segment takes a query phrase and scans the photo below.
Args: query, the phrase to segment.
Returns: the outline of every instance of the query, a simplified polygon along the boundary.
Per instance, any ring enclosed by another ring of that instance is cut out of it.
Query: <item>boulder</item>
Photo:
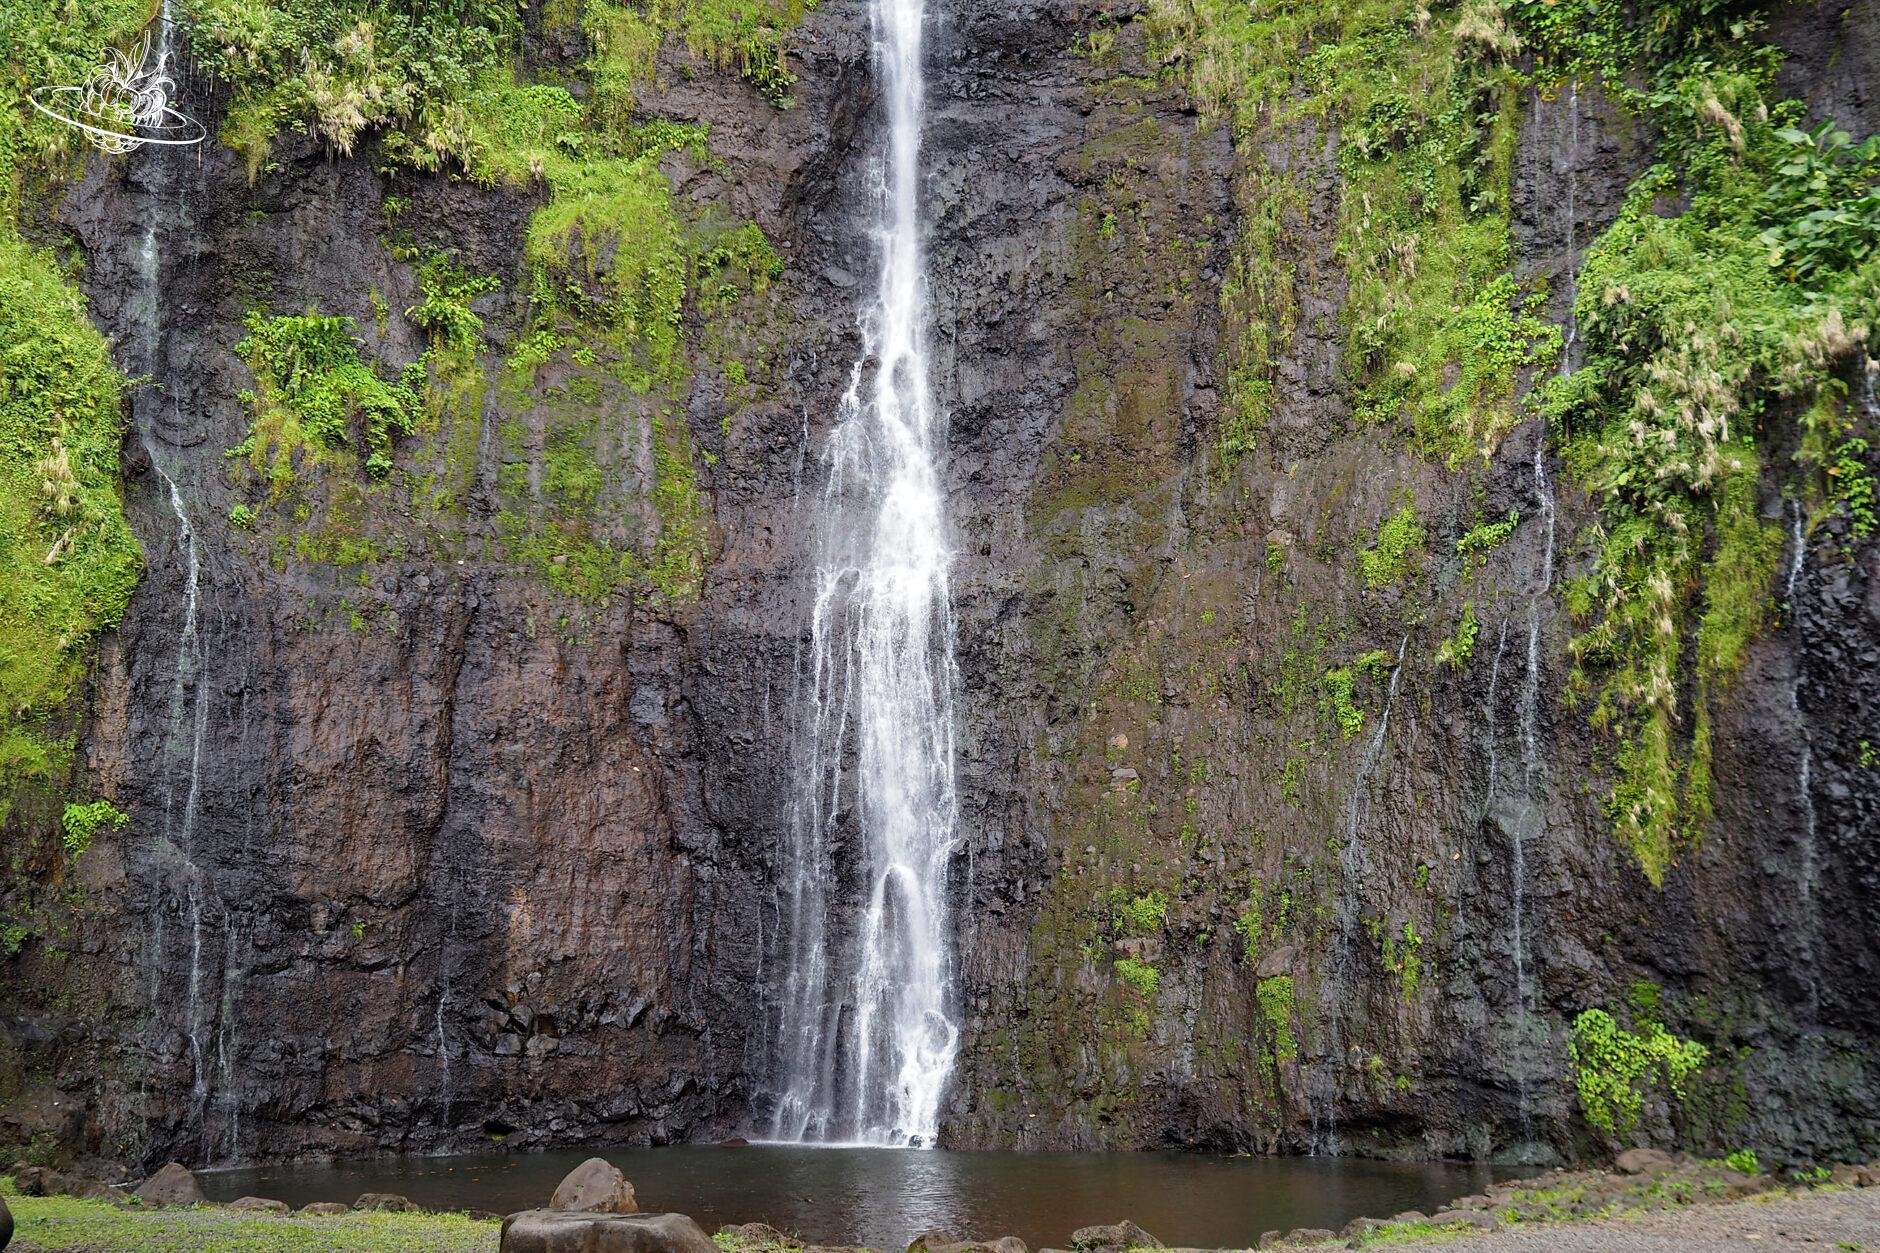
[[[727,1225],[720,1228],[716,1236],[720,1242],[727,1242],[739,1250],[797,1249],[801,1247],[801,1241],[768,1224],[754,1223]]]
[[[564,1177],[553,1193],[547,1208],[553,1211],[612,1214],[636,1214],[638,1209],[633,1186],[616,1167],[598,1156],[585,1161]]]
[[[356,1210],[395,1212],[419,1212],[421,1207],[400,1194],[374,1192],[360,1195],[352,1206]]]
[[[353,1212],[351,1207],[339,1202],[315,1202],[302,1207],[295,1212],[299,1215],[316,1217],[337,1216]]]
[[[1646,1148],[1634,1148],[1619,1154],[1615,1161],[1615,1166],[1619,1173],[1626,1175],[1654,1175],[1672,1169],[1676,1164],[1670,1156],[1657,1150]]]
[[[290,1211],[290,1207],[281,1201],[253,1196],[243,1196],[227,1204],[227,1208],[235,1211],[264,1213],[285,1217]]]
[[[12,1172],[17,1190],[24,1197],[61,1195],[67,1185],[66,1178],[61,1172],[48,1167],[16,1164]]]
[[[1277,1247],[1283,1237],[1283,1233],[1277,1230],[1268,1230],[1261,1235],[1255,1247],[1260,1250],[1267,1250]]]
[[[1286,1244],[1305,1245],[1329,1242],[1337,1238],[1335,1233],[1328,1229],[1318,1228],[1297,1228],[1290,1232],[1285,1239]]]
[[[194,1175],[179,1163],[171,1162],[166,1164],[136,1189],[134,1194],[143,1204],[161,1206],[191,1205],[204,1203],[205,1197]]]
[[[907,1247],[907,1253],[937,1253],[938,1250],[951,1248],[962,1243],[961,1238],[951,1232],[941,1229],[934,1229],[918,1234]]]
[[[1072,1243],[1076,1250],[1127,1250],[1133,1248],[1165,1248],[1164,1243],[1128,1219],[1115,1224],[1086,1227],[1073,1232]]]
[[[722,1253],[709,1237],[691,1218],[677,1214],[646,1214],[624,1215],[594,1214],[549,1210],[532,1210],[509,1215],[503,1222],[499,1253]]]

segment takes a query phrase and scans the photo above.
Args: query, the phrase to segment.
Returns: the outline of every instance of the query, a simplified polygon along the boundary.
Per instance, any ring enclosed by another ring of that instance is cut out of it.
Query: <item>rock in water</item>
[[[179,1163],[169,1162],[135,1190],[135,1196],[145,1204],[163,1206],[203,1204],[206,1200],[195,1176]]]
[[[1072,1233],[1073,1248],[1082,1251],[1102,1251],[1115,1250],[1126,1251],[1133,1248],[1165,1248],[1164,1243],[1128,1219],[1116,1224],[1087,1227]]]
[[[300,1215],[316,1217],[335,1216],[351,1213],[351,1208],[342,1203],[334,1202],[315,1202],[302,1207],[296,1212]]]
[[[587,1160],[573,1170],[560,1182],[548,1204],[551,1211],[629,1215],[639,1213],[633,1186],[617,1168],[603,1159],[596,1157]]]
[[[402,1195],[387,1193],[366,1193],[358,1197],[354,1204],[353,1209],[393,1212],[418,1212],[420,1207]]]
[[[499,1253],[721,1253],[716,1243],[688,1216],[674,1214],[607,1215],[548,1210],[532,1210],[513,1214],[504,1219]]]

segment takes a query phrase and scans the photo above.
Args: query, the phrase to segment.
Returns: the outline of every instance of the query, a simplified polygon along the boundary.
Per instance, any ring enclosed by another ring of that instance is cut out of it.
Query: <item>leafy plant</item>
[[[1685,1099],[1685,1081],[1705,1065],[1710,1053],[1704,1045],[1672,1036],[1658,1022],[1648,1023],[1640,1035],[1622,1029],[1610,1013],[1602,1009],[1588,1009],[1576,1017],[1571,1029],[1569,1044],[1577,1090],[1588,1121],[1611,1136],[1624,1136],[1632,1130],[1643,1110],[1644,1092],[1662,1080],[1675,1100]]]
[[[130,818],[107,800],[97,800],[85,804],[69,803],[65,806],[62,820],[64,848],[70,857],[76,859],[88,851],[98,832],[121,830]]]
[[[1424,534],[1414,503],[1406,503],[1401,509],[1382,524],[1372,547],[1359,553],[1359,568],[1366,586],[1374,589],[1399,582],[1407,575],[1420,555],[1424,544]]]

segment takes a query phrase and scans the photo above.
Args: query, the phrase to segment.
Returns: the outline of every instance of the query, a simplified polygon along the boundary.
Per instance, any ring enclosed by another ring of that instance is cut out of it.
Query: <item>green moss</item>
[[[1641,1034],[1623,1030],[1607,1010],[1593,1009],[1582,1012],[1573,1023],[1569,1044],[1576,1088],[1589,1123],[1610,1135],[1622,1138],[1630,1133],[1642,1112],[1645,1091],[1663,1079],[1674,1099],[1683,1100],[1686,1080],[1706,1064],[1710,1051],[1700,1043],[1671,1036],[1656,1020],[1644,1024]]]
[[[1117,908],[1119,918],[1128,930],[1138,933],[1152,933],[1160,930],[1165,922],[1169,905],[1167,895],[1158,891],[1136,896],[1120,903]]]

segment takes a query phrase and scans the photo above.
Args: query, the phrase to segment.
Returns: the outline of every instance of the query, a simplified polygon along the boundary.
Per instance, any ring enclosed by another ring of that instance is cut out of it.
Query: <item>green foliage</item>
[[[1355,679],[1352,667],[1344,666],[1325,671],[1322,682],[1326,701],[1343,737],[1348,740],[1356,736],[1363,726],[1364,713],[1355,700]]]
[[[1262,1013],[1274,1031],[1274,1061],[1284,1064],[1298,1058],[1298,1047],[1292,1026],[1295,1009],[1294,983],[1291,975],[1276,975],[1260,980],[1256,986],[1256,998]]]
[[[128,822],[128,815],[106,800],[97,800],[85,804],[69,803],[65,806],[62,822],[64,847],[71,858],[76,859],[88,851],[96,835],[103,830],[118,831]]]
[[[1152,933],[1160,930],[1165,922],[1169,903],[1166,894],[1159,892],[1152,892],[1124,901],[1118,905],[1118,916],[1128,929],[1137,933]]]
[[[1663,1079],[1674,1099],[1683,1101],[1685,1080],[1705,1065],[1710,1054],[1704,1045],[1672,1036],[1657,1022],[1646,1023],[1639,1035],[1622,1029],[1608,1011],[1591,1008],[1578,1016],[1573,1023],[1569,1045],[1577,1091],[1589,1123],[1610,1135],[1621,1138],[1631,1132],[1643,1110],[1644,1091]]]
[[[1381,525],[1374,545],[1358,555],[1360,572],[1367,587],[1374,589],[1399,582],[1408,575],[1420,559],[1425,537],[1414,503],[1406,503],[1400,510]]]
[[[23,781],[58,787],[72,757],[69,705],[83,676],[90,640],[118,623],[140,572],[142,553],[124,518],[118,475],[124,387],[104,340],[87,320],[82,300],[47,255],[16,239],[10,218],[0,218],[0,568],[7,572],[0,580],[0,818]]]
[[[1465,601],[1456,632],[1439,646],[1436,656],[1437,663],[1459,668],[1464,666],[1472,659],[1479,634],[1479,624],[1472,601]]]
[[[1382,941],[1382,956],[1385,967],[1396,975],[1403,1001],[1407,1003],[1413,1000],[1419,987],[1423,968],[1420,953],[1424,940],[1411,921],[1403,923],[1400,940],[1397,935],[1384,935]]]
[[[578,121],[582,106],[556,100],[557,86],[515,87],[510,72],[519,55],[526,5],[510,0],[229,0],[183,0],[179,10],[199,65],[229,84],[233,98],[221,138],[247,155],[251,176],[264,167],[274,137],[284,129],[305,127],[344,156],[369,132],[384,132],[384,159],[423,170],[454,170],[483,182],[504,173],[504,151],[513,148],[515,116],[547,110],[563,123],[546,138],[567,155],[585,155],[597,137],[613,133],[631,122],[637,90],[651,78],[658,49],[668,34],[680,35],[693,53],[735,67],[764,95],[782,104],[794,79],[784,60],[783,40],[809,7],[807,0],[656,0],[644,5],[597,0],[549,5],[548,23],[559,28],[576,19],[589,39],[594,126],[585,132]]]
[[[1309,184],[1287,129],[1339,135],[1337,261],[1349,284],[1342,310],[1343,363],[1359,390],[1359,411],[1373,421],[1404,422],[1428,452],[1451,463],[1487,450],[1513,425],[1517,374],[1552,358],[1559,334],[1538,317],[1539,291],[1521,291],[1509,272],[1509,183],[1520,98],[1511,60],[1519,45],[1493,0],[1473,0],[1450,8],[1400,0],[1249,5],[1236,0],[1154,0],[1148,14],[1152,41],[1165,64],[1179,65],[1204,112],[1230,122],[1246,170],[1235,189],[1243,227],[1222,286],[1228,402],[1220,440],[1224,465],[1246,450],[1270,407],[1279,358],[1297,333],[1299,260],[1312,254],[1305,240]]]
[[[296,458],[315,465],[337,452],[361,461],[369,477],[382,480],[391,472],[394,439],[410,433],[423,404],[414,374],[395,382],[386,381],[362,360],[351,318],[321,315],[311,306],[304,315],[267,317],[251,310],[245,322],[248,333],[235,349],[254,373],[256,387],[241,394],[253,417],[245,442],[229,452],[268,479],[271,498],[279,495],[296,481]]]
[[[1116,974],[1132,987],[1144,998],[1153,1001],[1159,993],[1161,982],[1161,974],[1154,966],[1129,957],[1116,959],[1114,966]]]
[[[1479,522],[1457,540],[1456,547],[1457,554],[1470,567],[1479,568],[1486,563],[1488,554],[1508,538],[1519,521],[1519,512],[1511,509],[1506,518],[1496,522]]]
[[[1880,299],[1880,260],[1869,259],[1846,271],[1802,270],[1767,240],[1771,212],[1794,215],[1793,191],[1772,192],[1793,159],[1795,131],[1780,124],[1794,109],[1785,105],[1689,148],[1682,183],[1690,188],[1690,209],[1671,217],[1656,207],[1680,182],[1666,165],[1645,174],[1584,265],[1576,312],[1589,355],[1582,371],[1549,387],[1547,406],[1566,435],[1568,464],[1596,495],[1603,515],[1591,533],[1597,565],[1567,587],[1568,603],[1582,629],[1572,642],[1571,696],[1586,702],[1593,727],[1614,736],[1617,777],[1607,803],[1617,833],[1655,885],[1700,833],[1710,813],[1710,704],[1736,672],[1745,646],[1762,625],[1781,543],[1780,529],[1757,516],[1758,437],[1775,423],[1800,420],[1803,468],[1819,470],[1847,429],[1836,371],[1850,368],[1872,331],[1852,316]],[[1798,178],[1829,197],[1854,194],[1837,177]],[[1863,474],[1857,455],[1852,468],[1821,476],[1831,485]]]
[[[1732,1169],[1744,1174],[1753,1176],[1761,1173],[1760,1161],[1755,1151],[1744,1148],[1733,1151],[1725,1157],[1725,1163]]]

